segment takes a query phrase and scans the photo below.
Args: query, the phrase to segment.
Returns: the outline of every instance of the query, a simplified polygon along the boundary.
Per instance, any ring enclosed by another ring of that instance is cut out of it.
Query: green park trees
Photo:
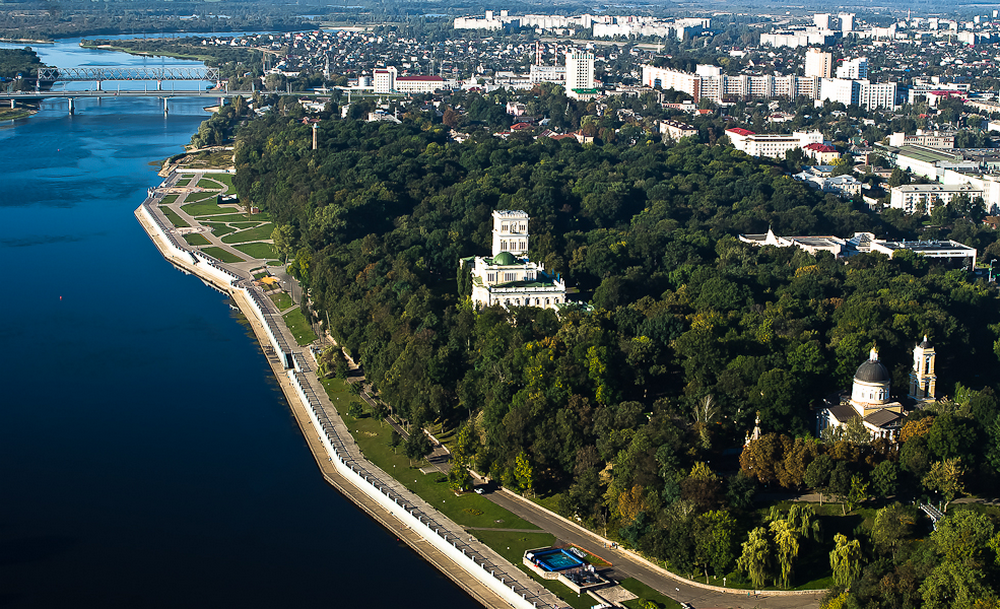
[[[329,322],[331,335],[364,367],[366,381],[414,431],[404,448],[416,460],[427,454],[419,425],[434,422],[459,431],[451,449],[468,466],[525,493],[558,497],[559,511],[624,540],[686,572],[726,574],[736,561],[751,581],[795,585],[804,575],[794,567],[809,552],[822,557],[834,547],[804,530],[799,516],[766,520],[754,511],[754,491],[762,487],[800,493],[814,491],[858,509],[897,495],[902,503],[925,494],[959,495],[945,464],[959,458],[969,492],[988,488],[1000,465],[996,401],[984,391],[945,412],[928,409],[915,413],[901,432],[899,444],[871,440],[855,427],[835,437],[814,439],[814,406],[830,393],[844,389],[874,343],[892,368],[894,388],[904,387],[914,340],[928,332],[946,364],[939,366],[939,388],[995,382],[1000,315],[995,292],[968,276],[915,257],[862,254],[843,261],[790,248],[755,248],[735,239],[739,233],[849,234],[901,230],[851,203],[823,196],[786,177],[780,167],[721,147],[684,141],[668,147],[642,139],[592,146],[548,139],[503,141],[480,129],[463,143],[449,141],[449,129],[432,118],[398,125],[327,119],[318,124],[319,150],[311,150],[311,128],[276,111],[246,124],[236,151],[236,188],[275,220],[275,241],[309,295],[307,306]],[[472,308],[466,298],[472,286],[459,260],[489,251],[492,210],[519,208],[531,215],[531,257],[593,299],[594,309]],[[497,120],[490,97],[469,95],[459,122]],[[738,469],[728,451],[743,444],[759,410],[761,434],[742,448]],[[901,555],[909,540],[888,536],[879,545]],[[847,579],[857,577],[852,546],[844,548]],[[545,113],[551,91],[541,90],[534,103]]]

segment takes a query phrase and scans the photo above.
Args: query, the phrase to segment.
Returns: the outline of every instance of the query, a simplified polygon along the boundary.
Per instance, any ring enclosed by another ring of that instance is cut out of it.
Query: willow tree
[[[743,552],[737,562],[738,569],[747,574],[755,588],[763,588],[766,584],[767,577],[771,575],[771,571],[773,556],[773,550],[767,529],[763,527],[754,528],[749,534],[748,540],[742,544]]]
[[[795,560],[799,554],[800,546],[798,539],[798,533],[789,521],[783,519],[770,522],[770,530],[774,537],[777,553],[778,562],[781,570],[781,587],[789,588]]]
[[[835,548],[830,553],[830,562],[835,583],[846,586],[860,577],[862,564],[862,554],[859,540],[848,541],[845,535],[839,533],[834,536]]]

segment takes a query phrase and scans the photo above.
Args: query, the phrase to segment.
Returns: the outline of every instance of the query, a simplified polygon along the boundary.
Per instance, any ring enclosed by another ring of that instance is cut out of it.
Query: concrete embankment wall
[[[491,565],[480,557],[460,547],[464,545],[458,537],[447,533],[436,522],[395,492],[360,462],[351,456],[340,435],[326,416],[325,410],[300,372],[290,369],[287,374],[299,397],[306,406],[311,421],[318,431],[322,442],[335,466],[339,472],[409,527],[420,532],[422,537],[457,563],[496,593],[516,607],[524,609],[533,609],[538,606],[534,600],[529,599],[527,591],[519,590],[515,582],[510,582],[491,572]]]
[[[277,355],[286,367],[290,367],[291,350],[277,326],[276,314],[272,313],[264,301],[265,297],[247,284],[250,278],[228,269],[217,259],[199,250],[189,250],[166,225],[159,215],[151,209],[159,197],[149,197],[139,208],[140,212],[165,243],[167,251],[163,255],[194,267],[187,269],[205,280],[230,291],[239,290],[243,292],[252,306],[257,317],[262,323],[269,340]]]

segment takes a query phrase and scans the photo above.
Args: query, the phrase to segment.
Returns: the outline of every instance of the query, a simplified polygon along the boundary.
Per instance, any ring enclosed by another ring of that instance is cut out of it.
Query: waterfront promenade
[[[152,190],[135,215],[162,255],[184,272],[191,273],[232,296],[256,334],[300,428],[325,478],[334,486],[486,607],[566,607],[563,602],[486,546],[468,535],[464,530],[364,458],[319,382],[311,352],[294,349],[295,342],[268,298],[257,292],[245,268],[226,265],[199,251],[193,251],[182,241],[158,207],[166,192],[178,182],[174,173],[159,188]],[[332,555],[344,559],[345,553],[331,548]],[[421,524],[416,526],[406,520],[407,515]],[[335,453],[331,455],[331,437],[334,442]],[[195,174],[192,181],[200,180],[202,174]],[[294,372],[288,369],[294,361]]]

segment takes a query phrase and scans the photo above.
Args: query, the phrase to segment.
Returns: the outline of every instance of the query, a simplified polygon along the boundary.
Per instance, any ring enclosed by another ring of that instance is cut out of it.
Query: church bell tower
[[[914,361],[910,376],[910,384],[909,397],[919,401],[931,401],[935,399],[936,391],[936,383],[935,366],[936,352],[925,334],[923,340],[914,349]]]

